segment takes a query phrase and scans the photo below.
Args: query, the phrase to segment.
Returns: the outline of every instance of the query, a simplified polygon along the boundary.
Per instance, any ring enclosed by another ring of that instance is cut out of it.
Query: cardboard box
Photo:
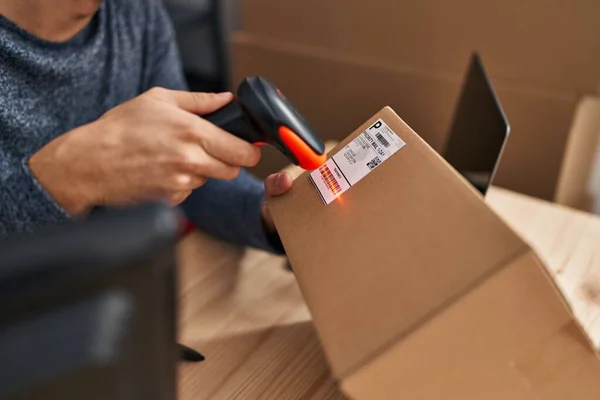
[[[492,77],[530,88],[544,88],[575,93],[596,93],[600,82],[600,2],[593,0],[578,0],[566,2],[506,0],[499,2],[475,0],[372,0],[368,2],[361,0],[243,0],[241,4],[241,29],[246,32],[296,43],[326,48],[341,54],[350,53],[398,67],[413,66],[429,73],[442,71],[460,74],[471,52],[477,49],[482,55]]]
[[[384,104],[390,104],[434,149],[439,150],[448,131],[469,57],[462,60],[461,74],[429,74],[413,69],[398,69],[360,57],[340,58],[323,49],[298,46],[268,38],[239,33],[232,38],[233,82],[239,82],[244,76],[263,75],[275,82],[325,139],[340,140]],[[579,97],[541,91],[532,91],[493,81],[511,126],[511,135],[495,180],[496,185],[549,200],[554,198],[565,147]],[[273,152],[265,154],[264,162],[253,172],[261,177],[286,165],[287,161]]]
[[[566,146],[563,164],[561,168],[555,199],[557,203],[587,211],[600,214],[600,98],[594,97],[585,97],[581,102],[578,108],[571,133]]]
[[[595,348],[600,338],[590,336],[574,317],[565,299],[536,255],[487,205],[475,190],[389,108],[385,108],[365,123],[332,151],[331,156],[344,149],[347,163],[361,158],[360,148],[350,157],[346,146],[368,129],[372,137],[382,132],[381,121],[405,144],[354,184],[336,200],[326,206],[306,172],[297,178],[291,191],[286,195],[270,200],[269,206],[301,288],[332,371],[347,395],[357,400],[400,399],[436,400],[440,399],[533,400],[600,399],[600,365]],[[315,182],[331,182],[320,178],[318,170]]]

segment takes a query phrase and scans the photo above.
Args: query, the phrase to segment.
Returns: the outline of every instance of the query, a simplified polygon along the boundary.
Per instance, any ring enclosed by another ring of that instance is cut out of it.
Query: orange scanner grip
[[[280,137],[287,147],[293,154],[298,161],[298,165],[305,170],[314,170],[326,162],[326,154],[319,155],[293,131],[285,126],[279,126],[279,133]]]

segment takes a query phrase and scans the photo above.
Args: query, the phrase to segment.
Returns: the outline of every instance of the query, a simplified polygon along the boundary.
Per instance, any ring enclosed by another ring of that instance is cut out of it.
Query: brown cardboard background
[[[476,191],[387,108],[380,115],[407,144],[333,203],[325,207],[305,173],[297,178],[290,193],[270,201],[269,206],[308,305],[327,356],[336,376],[343,377],[400,337],[409,333],[432,315],[510,260],[527,249],[525,244],[490,210]],[[347,140],[359,134],[373,122],[373,117]],[[329,154],[335,153],[346,142],[342,143]]]
[[[263,75],[274,81],[324,139],[341,140],[359,124],[386,104],[390,104],[414,130],[438,151],[448,131],[462,80],[462,74],[438,74],[430,75],[410,69],[399,70],[357,58],[340,59],[321,49],[295,46],[275,40],[244,34],[237,34],[232,40],[233,78],[235,83],[250,75]],[[549,200],[554,198],[565,147],[578,97],[546,91],[530,91],[505,83],[493,82],[511,125],[511,134],[494,182],[496,185]],[[262,177],[288,164],[284,157],[267,150],[260,165],[252,171]],[[462,69],[466,68],[468,57],[462,60]]]
[[[383,61],[397,67],[408,65],[418,66],[423,71],[444,71],[461,74],[465,60],[473,50],[481,51],[492,78],[505,79],[526,87],[546,88],[579,93],[596,93],[600,80],[600,2],[593,0],[558,1],[548,0],[508,0],[497,2],[474,0],[447,1],[443,0],[373,0],[367,3],[361,0],[243,0],[241,13],[242,31],[293,42],[333,49]]]
[[[600,180],[594,179],[594,164],[600,161],[600,97],[586,97],[578,104],[571,132],[569,136],[565,151],[565,156],[557,185],[555,198],[558,203],[571,207],[598,213],[600,209],[594,210],[594,203],[600,199]]]

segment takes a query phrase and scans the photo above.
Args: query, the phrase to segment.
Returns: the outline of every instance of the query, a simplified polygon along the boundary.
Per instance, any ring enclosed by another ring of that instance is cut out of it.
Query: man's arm
[[[212,179],[194,191],[182,204],[183,210],[192,223],[205,232],[235,244],[249,246],[277,253],[284,253],[276,234],[267,233],[261,215],[261,207],[264,201],[265,192],[263,183],[242,169],[239,176],[235,180],[227,181]],[[161,0],[151,0],[154,9],[149,17],[155,19],[149,26],[149,34],[151,39],[150,48],[153,49],[151,57],[152,66],[149,76],[149,87],[158,86],[176,90],[183,90],[187,89],[173,27]]]
[[[277,253],[283,253],[283,249],[275,234],[268,234],[263,222],[261,211],[261,207],[264,201],[264,185],[244,170],[241,170],[240,175],[233,181],[210,180],[203,186],[193,191],[191,195],[183,202],[181,206],[187,217],[200,229],[222,239],[235,244],[249,246]]]
[[[70,216],[42,187],[30,171],[26,159],[12,159],[0,149],[0,239],[9,235],[30,231],[48,224],[55,224],[69,220]]]

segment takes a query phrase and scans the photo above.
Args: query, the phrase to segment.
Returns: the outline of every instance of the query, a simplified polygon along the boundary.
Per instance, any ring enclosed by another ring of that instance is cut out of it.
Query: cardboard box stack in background
[[[600,1],[580,0],[558,4],[540,0],[525,2],[514,0],[499,2],[426,0],[372,0],[368,2],[356,0],[240,0],[241,31],[232,37],[233,81],[237,82],[245,76],[261,74],[272,79],[293,102],[325,139],[341,139],[358,124],[386,104],[391,105],[416,132],[438,151],[448,130],[470,53],[475,50],[480,52],[511,125],[511,136],[495,181],[497,185],[549,200],[556,199],[559,179],[569,135],[576,124],[574,120],[582,97],[595,95],[600,85]],[[256,174],[263,175],[285,165],[286,159],[270,151]]]
[[[587,96],[580,101],[568,141],[558,182],[555,201],[558,203],[593,213],[600,214],[600,98]]]
[[[311,314],[328,362],[343,391],[355,400],[416,399],[556,400],[600,398],[600,360],[597,355],[600,329],[597,313],[578,300],[577,283],[570,274],[550,274],[530,247],[489,208],[482,197],[388,107],[371,118],[328,154],[333,158],[340,150],[343,154],[329,165],[332,172],[313,171],[314,186],[307,171],[297,179],[290,193],[270,200],[269,206]],[[366,133],[390,150],[398,142],[396,150],[372,170],[365,170],[362,161],[382,153],[363,147]],[[338,191],[339,184],[330,184],[338,173],[355,181],[350,188],[326,206],[322,199]],[[357,138],[358,144],[345,147]],[[383,142],[378,135],[387,135]]]

